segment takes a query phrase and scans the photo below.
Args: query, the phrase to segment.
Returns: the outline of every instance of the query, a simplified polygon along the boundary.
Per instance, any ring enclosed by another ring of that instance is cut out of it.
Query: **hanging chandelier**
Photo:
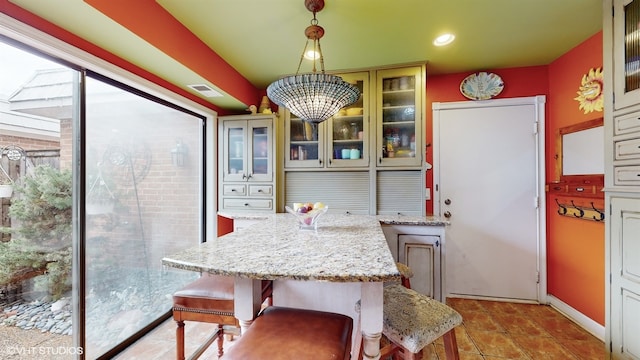
[[[274,82],[267,87],[267,96],[275,103],[286,108],[293,114],[305,121],[313,123],[323,122],[335,114],[342,108],[352,104],[360,98],[360,92],[357,87],[344,81],[340,76],[325,74],[324,61],[320,45],[320,39],[324,34],[324,29],[317,24],[316,13],[324,8],[324,0],[305,0],[305,7],[314,14],[310,25],[304,30],[307,40],[295,75],[282,78]],[[313,68],[312,73],[298,74],[311,40],[313,44]],[[321,71],[317,73],[316,66],[316,59],[320,61]]]

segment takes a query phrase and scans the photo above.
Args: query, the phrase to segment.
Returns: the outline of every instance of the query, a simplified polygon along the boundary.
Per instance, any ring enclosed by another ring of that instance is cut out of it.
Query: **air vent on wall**
[[[223,95],[209,86],[204,84],[195,84],[193,85],[186,85],[190,88],[198,92],[207,97],[222,97]]]

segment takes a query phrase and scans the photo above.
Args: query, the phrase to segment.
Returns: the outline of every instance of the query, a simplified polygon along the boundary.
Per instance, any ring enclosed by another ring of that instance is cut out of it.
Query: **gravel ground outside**
[[[74,359],[74,355],[79,350],[73,347],[71,336],[55,334],[38,330],[25,330],[12,326],[0,326],[0,359],[7,360],[67,360]]]

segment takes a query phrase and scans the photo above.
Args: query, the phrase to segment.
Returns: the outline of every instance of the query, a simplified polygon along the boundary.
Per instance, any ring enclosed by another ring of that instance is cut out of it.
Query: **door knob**
[[[452,216],[450,212],[449,211],[445,211],[444,213],[444,217],[446,218],[450,218]]]
[[[447,199],[443,202],[447,205],[450,205],[451,204],[451,200],[449,199]]]

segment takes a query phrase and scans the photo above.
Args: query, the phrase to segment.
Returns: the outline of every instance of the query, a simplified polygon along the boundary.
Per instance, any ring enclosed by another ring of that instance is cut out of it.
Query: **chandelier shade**
[[[278,80],[267,87],[267,96],[275,103],[286,108],[292,113],[303,120],[314,123],[319,123],[334,115],[342,108],[352,104],[360,98],[360,92],[357,87],[344,81],[341,77],[335,75],[320,73],[312,73],[289,76]]]
[[[341,108],[351,105],[359,99],[360,91],[357,87],[344,81],[341,77],[324,73],[324,60],[320,45],[320,39],[324,34],[324,29],[317,24],[316,13],[324,8],[324,0],[305,0],[305,7],[314,14],[310,25],[305,30],[305,35],[307,39],[296,74],[282,78],[270,84],[267,88],[267,95],[274,103],[287,109],[302,120],[313,123],[320,123],[335,115]],[[313,56],[313,73],[299,74],[300,67],[307,51],[307,47],[310,41],[314,42],[312,51],[318,56]],[[321,73],[316,72],[316,58],[321,63]]]

